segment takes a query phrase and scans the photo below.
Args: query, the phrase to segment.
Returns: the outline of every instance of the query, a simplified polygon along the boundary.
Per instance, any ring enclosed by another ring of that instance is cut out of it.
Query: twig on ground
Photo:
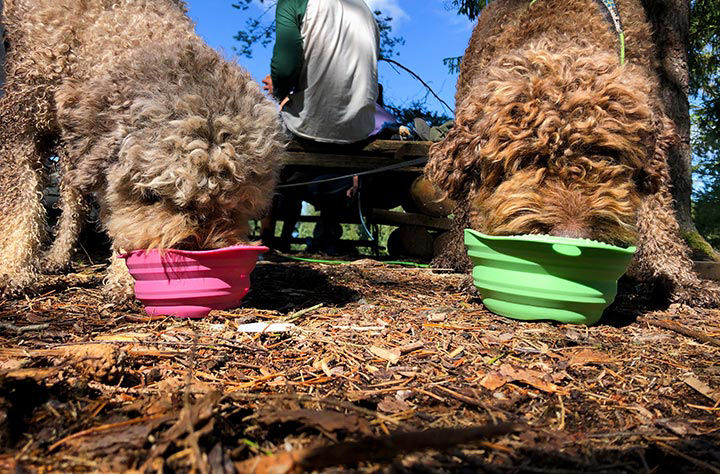
[[[644,319],[642,320],[650,325],[661,328],[673,331],[686,336],[712,345],[716,347],[720,347],[720,340],[709,336],[705,333],[696,330],[690,329],[675,322],[668,320]]]
[[[0,323],[0,329],[11,330],[20,333],[26,332],[46,329],[49,327],[49,323],[38,324],[25,326],[16,326],[12,324],[8,323]]]
[[[285,317],[285,321],[290,322],[295,320],[306,314],[315,310],[318,309],[323,306],[323,303],[319,303],[311,307],[300,310],[293,313],[286,318]]]

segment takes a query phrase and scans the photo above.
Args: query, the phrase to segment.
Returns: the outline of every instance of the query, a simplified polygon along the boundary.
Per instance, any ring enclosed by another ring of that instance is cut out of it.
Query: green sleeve
[[[273,83],[273,92],[276,98],[282,99],[288,95],[297,82],[302,65],[303,57],[301,30],[302,22],[306,9],[308,0],[279,0],[276,9],[276,37],[271,64],[271,76]]]

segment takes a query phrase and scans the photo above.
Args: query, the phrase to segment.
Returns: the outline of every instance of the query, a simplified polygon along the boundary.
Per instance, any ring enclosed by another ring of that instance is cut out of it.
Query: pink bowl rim
[[[204,250],[193,250],[171,249],[157,249],[147,250],[141,249],[135,250],[118,255],[117,258],[128,258],[133,255],[142,254],[149,254],[149,253],[162,251],[178,255],[193,257],[197,257],[211,255],[216,255],[237,250],[251,250],[263,253],[269,251],[269,248],[265,246],[245,245],[236,245],[218,249]]]

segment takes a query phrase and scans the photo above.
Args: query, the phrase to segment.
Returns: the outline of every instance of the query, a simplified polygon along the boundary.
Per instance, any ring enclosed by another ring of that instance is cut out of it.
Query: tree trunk
[[[648,19],[653,27],[653,34],[658,56],[661,97],[667,114],[674,121],[680,139],[678,144],[669,150],[668,161],[672,182],[672,192],[677,218],[682,236],[691,248],[693,258],[697,260],[709,259],[720,261],[720,255],[698,232],[693,221],[691,211],[692,175],[692,152],[690,142],[690,116],[688,95],[689,89],[689,71],[688,62],[690,15],[690,0],[642,0]]]
[[[678,221],[683,232],[697,232],[691,214],[692,171],[691,164],[692,157],[690,143],[690,119],[688,95],[689,85],[688,53],[689,43],[689,24],[690,4],[689,0],[643,0],[645,10],[654,30],[654,40],[657,48],[662,99],[668,116],[674,121],[681,141],[670,150],[668,158],[673,185],[673,193]]]

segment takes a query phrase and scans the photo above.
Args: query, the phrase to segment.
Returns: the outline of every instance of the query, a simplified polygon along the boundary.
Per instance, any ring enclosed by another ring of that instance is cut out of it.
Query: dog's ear
[[[479,170],[481,158],[476,155],[480,138],[466,126],[462,124],[456,124],[442,141],[432,145],[429,152],[429,160],[425,168],[425,173],[429,180],[448,194],[452,200],[460,200],[470,192],[471,188],[479,182]]]
[[[87,194],[96,188],[102,178],[101,170],[107,167],[116,155],[120,138],[111,132],[118,127],[118,121],[110,107],[110,94],[116,93],[116,87],[107,79],[100,79],[85,83],[75,80],[67,81],[56,91],[55,98],[58,120],[64,135],[63,153],[67,154],[63,181],[82,194]]]
[[[665,186],[669,185],[669,173],[667,161],[668,153],[671,147],[679,142],[679,137],[676,131],[674,124],[668,117],[663,114],[661,118],[657,120],[654,129],[654,141],[649,150],[650,155],[646,164],[640,171],[636,179],[639,189],[646,194],[654,194],[658,192]]]

